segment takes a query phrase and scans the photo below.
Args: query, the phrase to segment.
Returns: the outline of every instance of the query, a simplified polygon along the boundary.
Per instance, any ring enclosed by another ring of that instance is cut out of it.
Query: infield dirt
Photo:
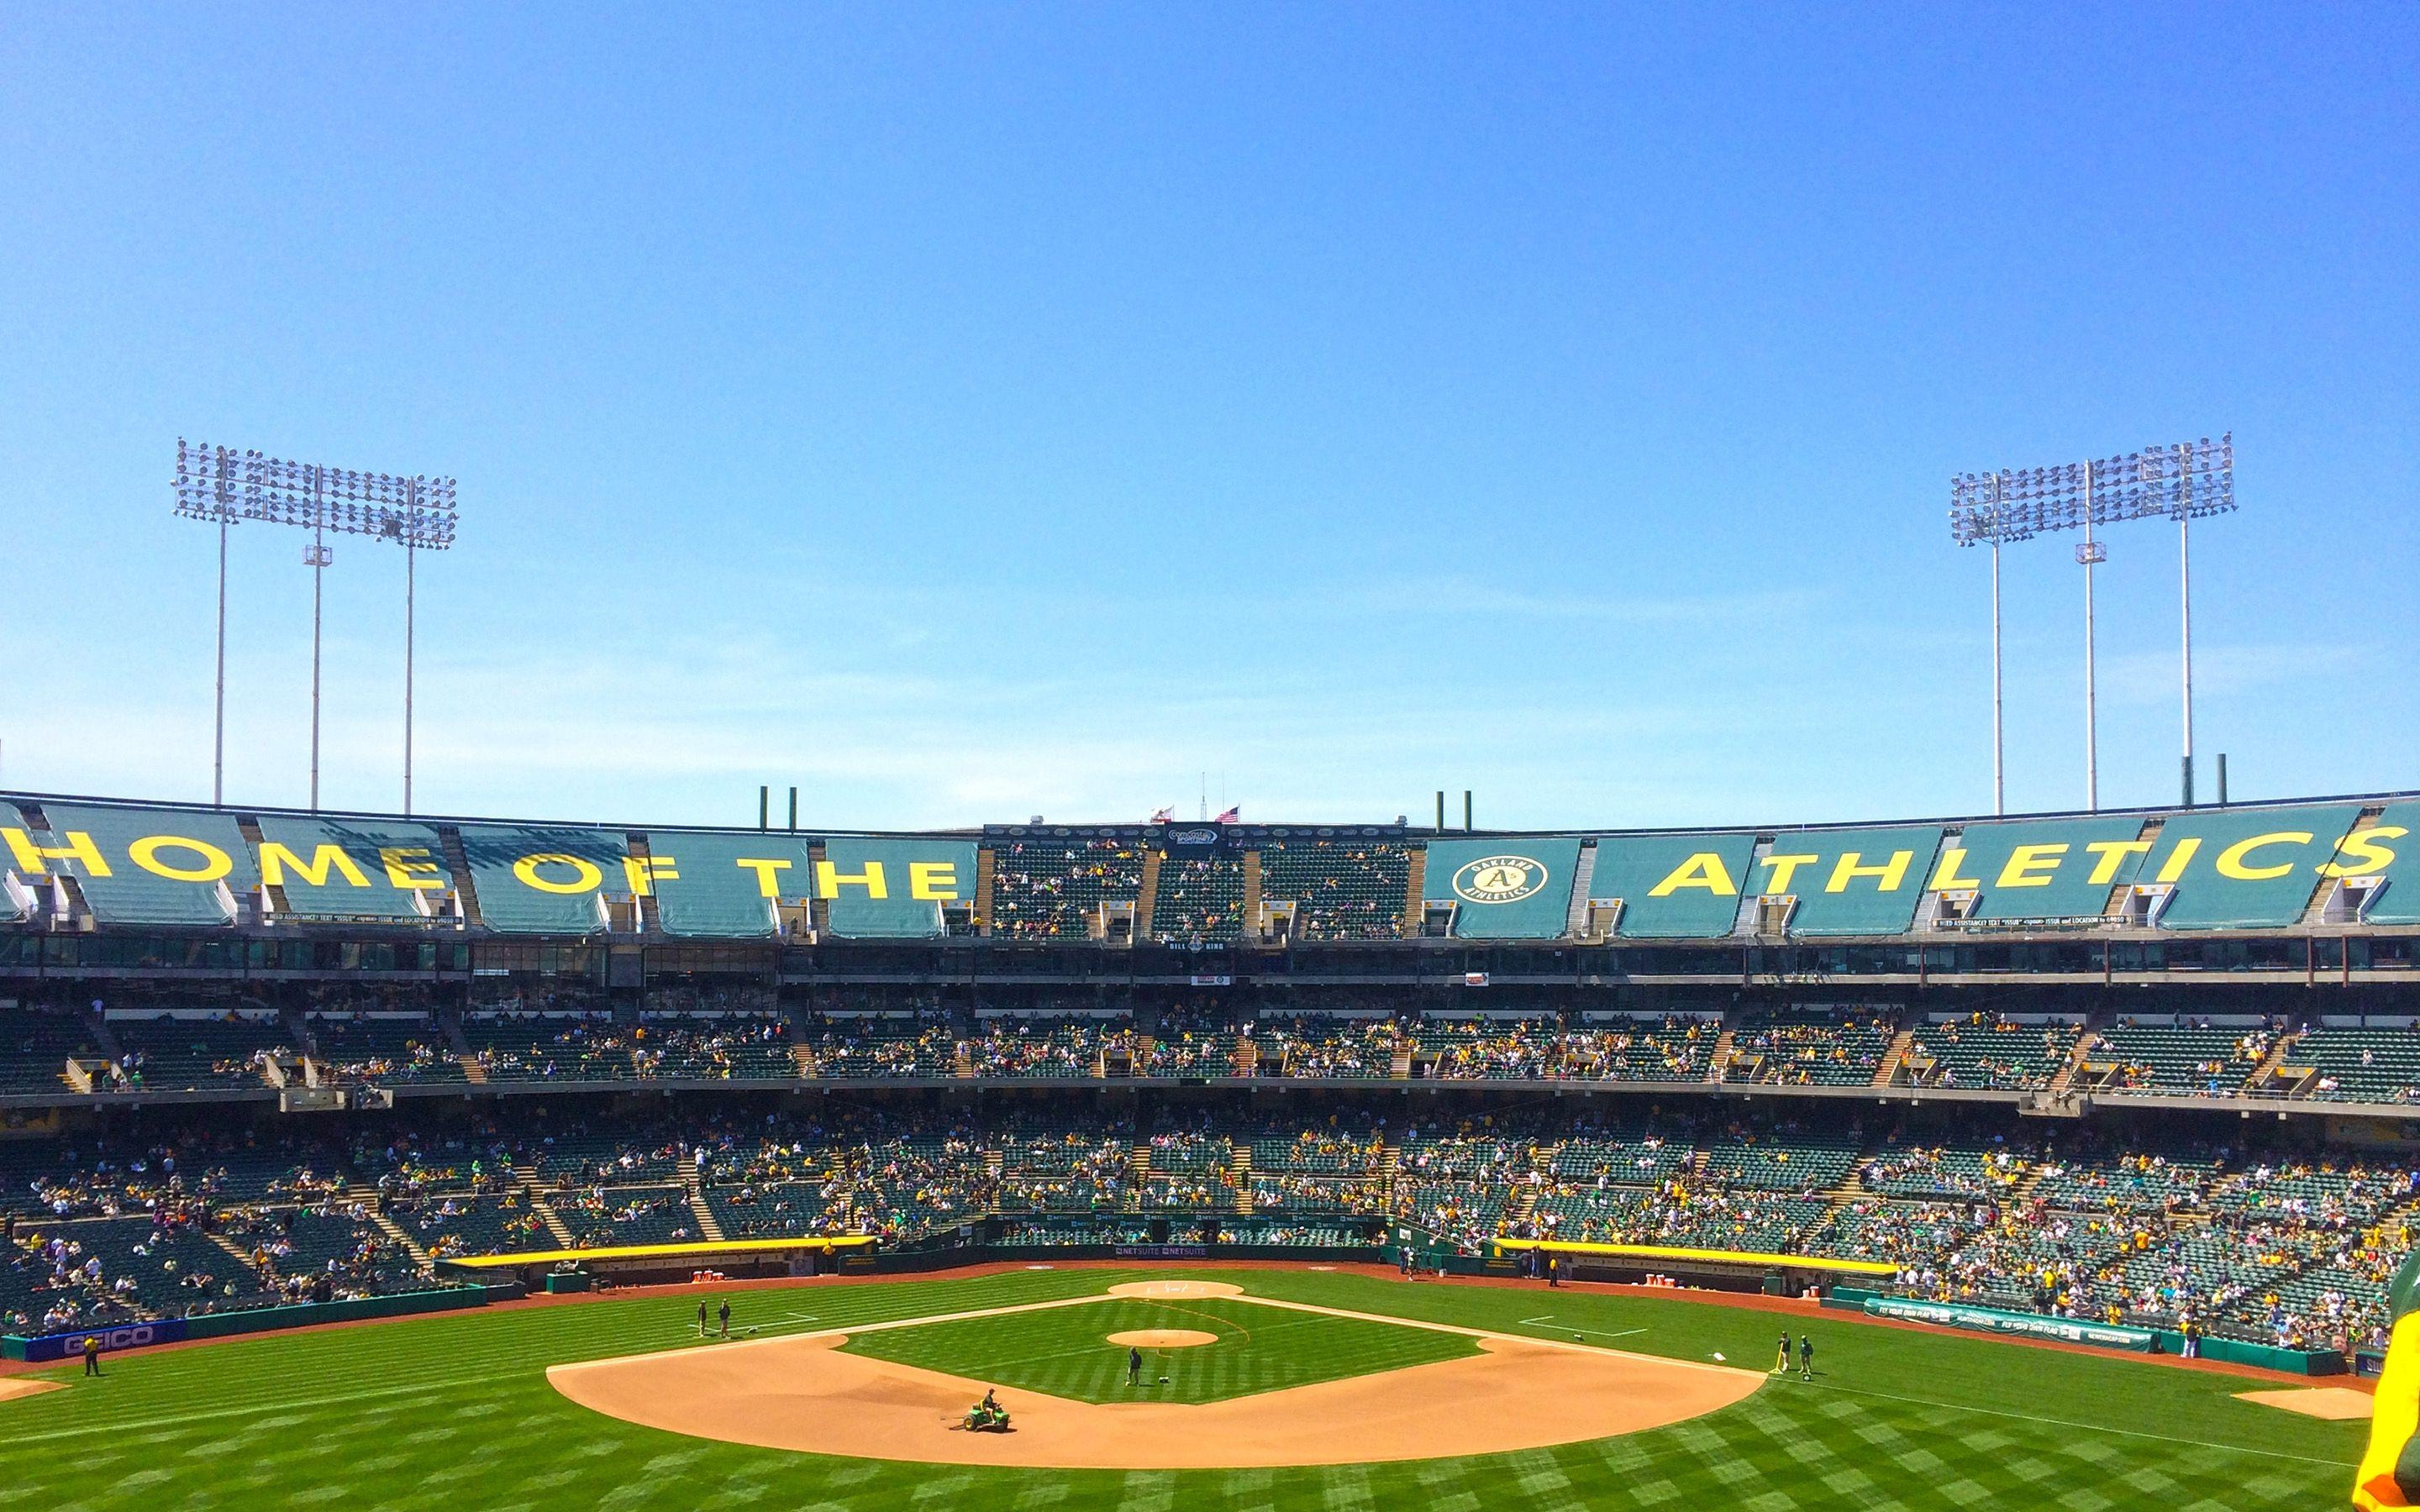
[[[986,1383],[840,1350],[846,1335],[828,1333],[554,1366],[547,1377],[564,1396],[608,1416],[695,1437],[803,1452],[884,1459],[1037,1468],[1156,1469],[1256,1468],[1415,1459],[1500,1453],[1631,1433],[1695,1417],[1744,1399],[1765,1381],[1759,1373],[1454,1328],[1478,1341],[1477,1355],[1200,1404],[1089,1403],[1007,1388],[998,1394],[1016,1424],[1011,1434],[968,1433],[954,1426]],[[1271,1304],[1416,1327],[1444,1326],[1339,1310]]]

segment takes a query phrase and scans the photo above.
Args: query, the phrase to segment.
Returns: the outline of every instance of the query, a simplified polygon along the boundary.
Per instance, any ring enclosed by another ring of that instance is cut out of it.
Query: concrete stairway
[[[532,1187],[525,1195],[531,1210],[540,1220],[559,1245],[566,1249],[576,1247],[575,1235],[552,1206]]]
[[[1716,1085],[1728,1081],[1730,1061],[1734,1049],[1734,1029],[1727,1023],[1719,1033],[1710,1056],[1709,1080]]]
[[[2062,1097],[2068,1092],[2077,1074],[2087,1062],[2090,1052],[2098,1045],[2098,1035],[2088,1028],[2082,1033],[2067,1059],[2046,1088],[2046,1095],[2054,1100]]]
[[[431,1271],[433,1262],[427,1249],[416,1242],[389,1214],[372,1211],[371,1219],[387,1239],[403,1248],[420,1271]]]
[[[1137,944],[1152,938],[1162,858],[1161,853],[1155,850],[1145,853],[1141,878],[1136,903],[1133,925],[1133,939]]]
[[[1907,1055],[1914,1039],[1913,1028],[1900,1028],[1893,1038],[1869,1084],[1876,1088],[1886,1088],[1893,1085],[1897,1072]]]
[[[2281,1033],[2243,1085],[2248,1088],[2258,1089],[2265,1080],[2284,1063],[2292,1046],[2300,1038],[2300,1031]]]
[[[679,1158],[679,1173],[686,1199],[704,1239],[711,1242],[724,1242],[725,1237],[715,1215],[704,1197],[697,1161],[693,1152],[684,1151]]]

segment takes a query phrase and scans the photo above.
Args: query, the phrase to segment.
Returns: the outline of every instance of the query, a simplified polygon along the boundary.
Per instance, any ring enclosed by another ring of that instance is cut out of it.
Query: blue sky
[[[2413,579],[2420,546],[2420,16],[2410,7],[1738,9],[1360,7],[17,8],[0,30],[0,552],[11,568],[0,786],[180,798],[208,796],[213,540],[167,512],[178,435],[351,467],[458,476],[462,543],[421,575],[419,807],[427,811],[752,823],[756,784],[801,785],[810,821],[877,826],[1137,817],[1208,788],[1257,819],[1419,817],[1444,786],[1499,825],[1812,821],[1989,809],[1987,559],[1947,539],[1952,472],[2074,459],[2233,429],[2243,510],[2195,537],[2199,734],[2247,797],[2420,786]],[[295,534],[251,525],[234,539],[228,797],[298,804],[305,795],[309,587]],[[2103,803],[2164,802],[2177,787],[2175,532],[2151,523],[2116,532],[2101,579]],[[2007,553],[2010,809],[2073,808],[2083,799],[2080,571],[2058,537]],[[394,548],[345,541],[328,577],[326,805],[389,809],[399,799],[401,563]]]

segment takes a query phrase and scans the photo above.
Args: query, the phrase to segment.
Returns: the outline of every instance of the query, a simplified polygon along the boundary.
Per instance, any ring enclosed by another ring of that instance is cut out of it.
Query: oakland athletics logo
[[[1480,858],[1465,865],[1455,872],[1452,882],[1453,891],[1463,899],[1478,903],[1499,904],[1521,901],[1542,889],[1548,872],[1543,864],[1531,858],[1512,856],[1497,856]]]

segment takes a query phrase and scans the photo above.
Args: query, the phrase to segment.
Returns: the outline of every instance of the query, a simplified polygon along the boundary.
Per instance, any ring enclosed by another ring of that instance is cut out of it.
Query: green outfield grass
[[[1792,1319],[1818,1341],[1818,1380],[1774,1381],[1736,1407],[1652,1432],[1518,1454],[1401,1464],[1225,1472],[1020,1472],[806,1457],[690,1439],[594,1415],[554,1394],[543,1372],[552,1363],[712,1344],[695,1341],[693,1291],[554,1306],[442,1315],[351,1329],[264,1336],[110,1361],[106,1378],[39,1396],[0,1404],[0,1505],[51,1508],[372,1505],[412,1508],[1006,1508],[1342,1512],[1492,1506],[1704,1508],[2157,1508],[2164,1512],[2341,1506],[2364,1427],[2312,1421],[2232,1399],[2254,1381],[2143,1363],[2022,1347],[1990,1339],[1877,1328],[1837,1318]],[[1403,1283],[1367,1274],[1198,1270],[1180,1273],[1237,1282],[1252,1292],[1372,1313],[1599,1343],[1643,1352],[1765,1366],[1781,1322],[1772,1315],[1671,1298]],[[1102,1292],[1111,1283],[1171,1272],[1041,1271],[887,1285],[821,1285],[734,1294],[735,1324],[772,1333],[826,1329]]]
[[[1356,1319],[1284,1311],[1230,1299],[1194,1299],[1170,1304],[1118,1297],[1096,1304],[994,1318],[965,1319],[871,1334],[850,1340],[847,1350],[984,1381],[1088,1402],[1127,1401],[1205,1402],[1455,1358],[1478,1352],[1467,1337]],[[1128,1349],[1106,1341],[1110,1333],[1178,1328],[1217,1334],[1218,1343],[1147,1352],[1142,1388],[1128,1386]]]

